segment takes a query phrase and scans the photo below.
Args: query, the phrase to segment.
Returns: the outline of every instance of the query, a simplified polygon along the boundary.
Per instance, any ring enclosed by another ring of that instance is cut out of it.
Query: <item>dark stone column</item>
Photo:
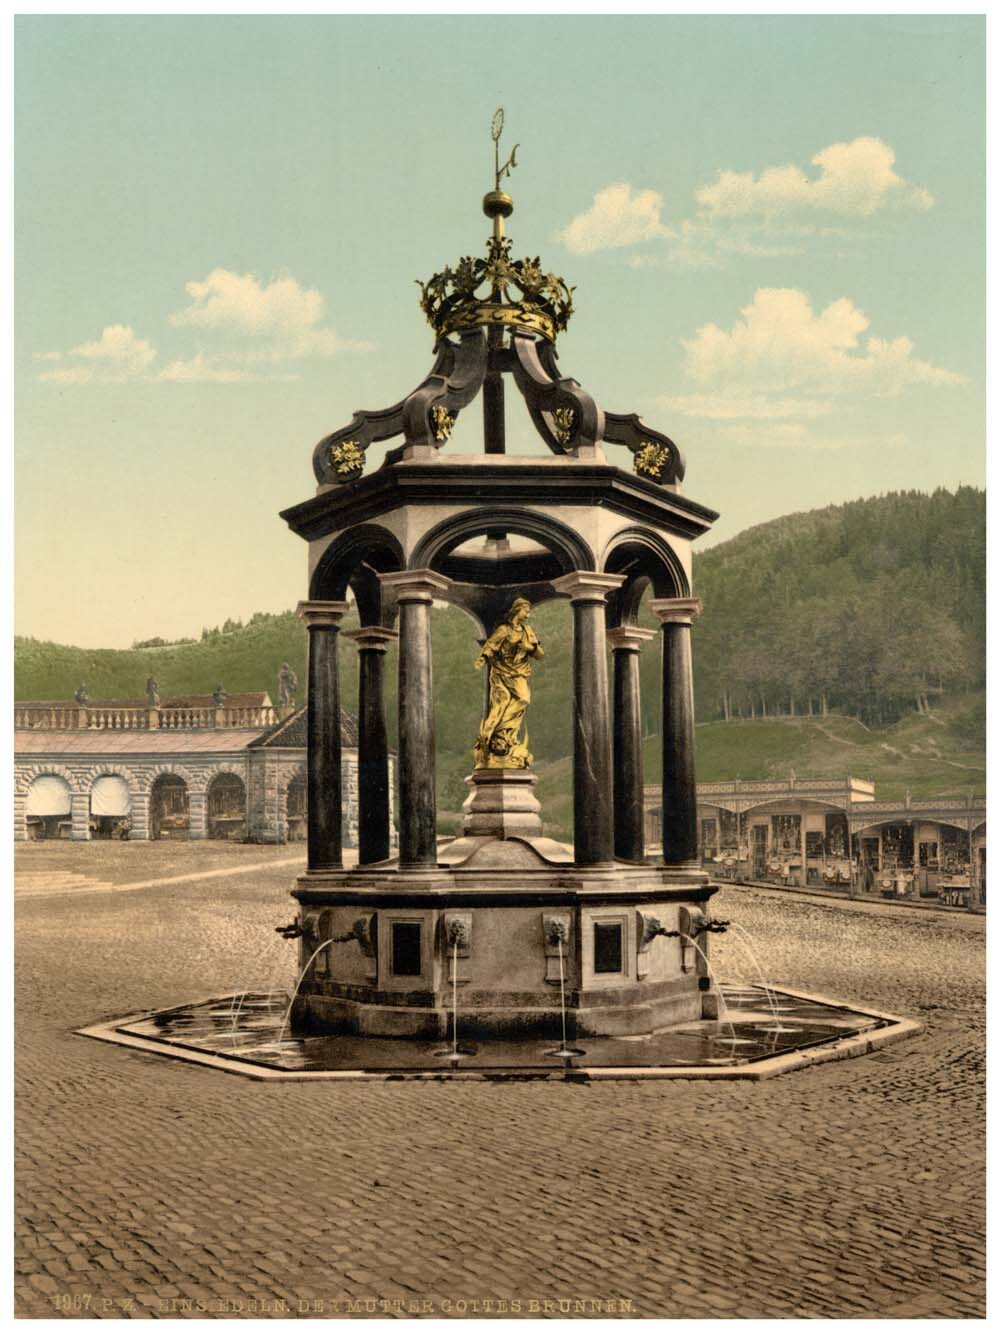
[[[577,865],[611,864],[614,858],[614,832],[611,746],[606,649],[605,597],[624,582],[625,576],[576,571],[553,580],[553,589],[572,598],[574,621],[574,857]]]
[[[643,644],[655,637],[655,631],[632,626],[621,626],[608,632],[607,639],[613,650],[613,770],[614,850],[616,859],[642,861],[645,855],[641,707],[639,657]]]
[[[502,374],[491,366],[488,370],[483,383],[484,435],[484,449],[487,454],[505,454],[505,418],[504,385]],[[489,353],[494,353],[502,347],[503,330],[495,325],[487,329],[487,344]]]
[[[359,664],[358,735],[358,830],[359,864],[364,865],[388,859],[391,847],[388,747],[384,695],[384,659],[387,646],[398,637],[395,631],[371,625],[345,634],[357,644]]]
[[[308,653],[307,764],[308,837],[308,871],[342,870],[342,800],[341,733],[338,652],[339,623],[348,608],[347,602],[301,601],[296,611],[307,624],[309,638]]]
[[[697,598],[653,599],[649,604],[662,625],[662,839],[664,864],[685,865],[698,861],[697,801],[694,753],[694,707],[690,628],[702,605]]]
[[[435,741],[430,614],[432,599],[449,588],[449,580],[430,570],[422,569],[379,575],[384,592],[395,599],[399,607],[398,720],[399,740],[398,766],[399,782],[399,868],[435,867],[436,863],[436,812]]]

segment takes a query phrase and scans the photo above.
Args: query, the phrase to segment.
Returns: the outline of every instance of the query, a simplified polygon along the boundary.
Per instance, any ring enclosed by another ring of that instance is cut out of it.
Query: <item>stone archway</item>
[[[305,769],[300,769],[293,775],[286,788],[286,841],[291,842],[305,842],[307,837],[307,779]]]
[[[168,772],[159,774],[152,783],[149,799],[149,835],[151,840],[168,839],[187,839],[190,835],[190,798],[188,785],[180,775]]]
[[[96,776],[90,788],[89,807],[89,828],[91,838],[104,840],[128,837],[132,819],[132,799],[128,780],[123,774],[116,772],[105,772]]]
[[[608,622],[610,626],[635,624],[644,594],[649,587],[656,598],[678,598],[690,596],[690,581],[677,554],[659,534],[636,528],[627,528],[615,534],[604,551],[601,566],[603,572],[625,575],[625,581],[620,589],[609,597]]]
[[[28,786],[25,799],[25,815],[27,838],[32,841],[68,838],[71,830],[72,788],[66,778],[56,773],[47,772],[36,775]]]
[[[245,782],[237,773],[224,771],[215,774],[208,783],[206,818],[207,838],[216,840],[245,841],[247,834],[247,798]]]

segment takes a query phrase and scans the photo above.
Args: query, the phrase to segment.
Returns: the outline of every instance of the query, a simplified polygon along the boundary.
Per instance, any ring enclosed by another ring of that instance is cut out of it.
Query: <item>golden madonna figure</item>
[[[479,731],[473,754],[477,768],[528,768],[533,758],[519,734],[531,696],[529,682],[532,670],[532,660],[544,654],[534,629],[526,622],[532,606],[525,598],[517,598],[512,604],[505,619],[491,634],[475,663],[476,670],[489,665],[489,707]]]

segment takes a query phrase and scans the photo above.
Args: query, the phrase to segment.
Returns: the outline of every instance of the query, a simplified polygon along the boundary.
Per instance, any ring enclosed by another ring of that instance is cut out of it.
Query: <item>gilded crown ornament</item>
[[[398,402],[377,410],[358,410],[349,422],[317,442],[312,459],[316,478],[322,487],[364,485],[366,460],[371,446],[402,436],[402,443],[383,452],[379,470],[428,461],[450,443],[461,412],[482,394],[484,462],[506,452],[504,406],[505,381],[521,395],[534,428],[553,455],[603,465],[606,445],[621,445],[632,454],[634,486],[677,488],[685,473],[682,453],[668,436],[645,424],[638,414],[607,412],[580,383],[560,369],[555,342],[573,312],[574,289],[558,276],[545,270],[537,257],[513,259],[504,227],[515,206],[504,186],[517,164],[518,144],[502,155],[503,110],[498,108],[489,127],[493,148],[493,182],[481,205],[493,226],[484,257],[465,256],[419,285],[421,306],[436,335],[433,364],[424,379]]]
[[[493,222],[493,234],[488,241],[486,258],[463,257],[454,268],[447,267],[424,283],[417,281],[421,289],[420,305],[438,337],[474,327],[507,326],[539,334],[551,342],[566,327],[573,310],[572,290],[560,276],[543,271],[539,258],[511,259],[509,238],[505,237],[503,219],[510,216],[514,208],[512,197],[501,188],[501,182],[516,165],[517,143],[504,163],[500,162],[499,140],[503,127],[503,108],[495,113],[491,126],[495,172],[494,189],[483,196],[483,211]]]

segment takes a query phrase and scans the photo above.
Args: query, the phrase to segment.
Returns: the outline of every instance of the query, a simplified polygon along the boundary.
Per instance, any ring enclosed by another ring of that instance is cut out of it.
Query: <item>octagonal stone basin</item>
[[[921,1030],[915,1021],[796,991],[722,986],[727,1019],[692,1021],[644,1036],[571,1039],[564,1052],[552,1040],[463,1042],[460,1012],[457,1042],[350,1036],[295,1036],[284,1024],[289,998],[284,992],[254,992],[217,998],[83,1028],[84,1035],[260,1079],[469,1078],[764,1078],[827,1060],[857,1055]]]

